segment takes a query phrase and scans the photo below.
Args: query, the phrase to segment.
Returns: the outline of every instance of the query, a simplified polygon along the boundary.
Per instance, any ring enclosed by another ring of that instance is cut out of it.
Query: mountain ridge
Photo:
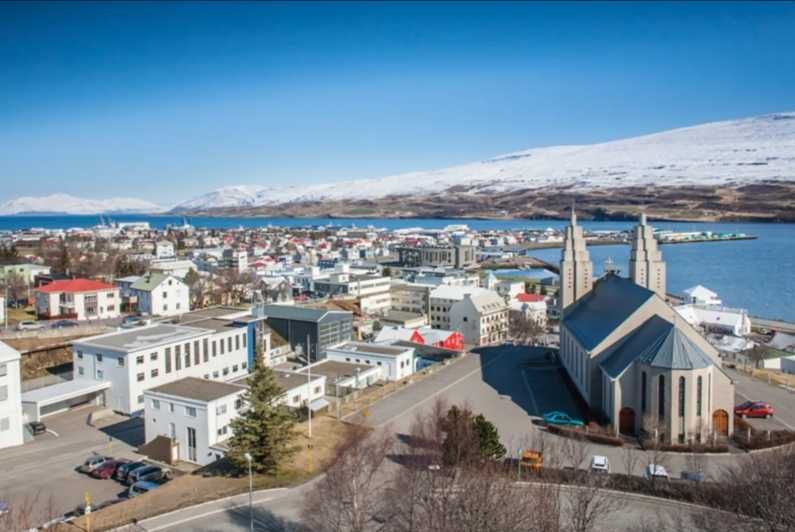
[[[0,215],[14,216],[12,215],[48,214],[118,214],[129,213],[133,214],[146,213],[159,213],[168,210],[150,201],[137,198],[119,197],[104,199],[90,199],[73,196],[68,194],[57,193],[44,196],[23,196],[0,204]]]

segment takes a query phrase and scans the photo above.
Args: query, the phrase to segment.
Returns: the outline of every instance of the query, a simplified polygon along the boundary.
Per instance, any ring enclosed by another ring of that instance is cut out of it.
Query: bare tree
[[[618,501],[614,495],[604,491],[608,479],[607,475],[588,473],[582,475],[577,485],[567,487],[565,494],[566,507],[565,516],[566,529],[575,532],[588,532],[595,529],[604,518],[618,507]]]
[[[307,524],[312,530],[320,532],[362,532],[373,529],[372,524],[377,521],[386,501],[386,474],[384,467],[387,457],[394,445],[394,438],[386,429],[373,433],[363,427],[355,426],[347,440],[338,448],[336,461],[307,496],[305,503],[305,512]]]
[[[509,320],[509,332],[511,337],[518,343],[532,345],[536,343],[538,338],[545,332],[543,327],[534,320],[527,317],[524,313],[518,312],[511,312]]]
[[[563,462],[573,469],[577,470],[586,465],[590,451],[590,447],[586,441],[579,437],[573,437],[569,438],[564,438],[560,446],[560,451]]]
[[[634,448],[628,445],[623,448],[622,461],[624,468],[625,474],[629,476],[633,475],[637,468],[640,460],[639,452]]]

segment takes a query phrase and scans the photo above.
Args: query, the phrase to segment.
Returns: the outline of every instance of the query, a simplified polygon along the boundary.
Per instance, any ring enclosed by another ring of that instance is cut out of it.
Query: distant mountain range
[[[113,198],[102,200],[80,198],[66,194],[53,194],[48,196],[34,197],[22,197],[0,204],[0,215],[43,214],[93,214],[114,213],[118,214],[125,213],[151,213],[164,212],[166,209],[152,202],[135,198]]]
[[[657,218],[703,220],[795,220],[795,111],[728,121],[716,122],[598,144],[536,148],[448,168],[377,178],[324,184],[271,186],[243,185],[224,187],[176,204],[169,213],[238,216],[435,217],[559,217],[574,199],[585,217],[616,219],[635,216],[640,209]],[[121,198],[104,201],[86,200],[59,195],[45,198],[22,198],[0,205],[0,214],[49,211],[82,213],[113,212],[159,212],[157,206],[147,201]]]
[[[317,185],[256,186],[246,185],[225,187],[177,204],[172,212],[238,215],[339,216],[367,216],[532,217],[555,216],[573,199],[594,217],[617,218],[634,215],[641,207],[661,218],[684,219],[795,219],[795,111],[737,120],[716,122],[599,144],[546,147],[526,150],[449,168],[378,178]]]

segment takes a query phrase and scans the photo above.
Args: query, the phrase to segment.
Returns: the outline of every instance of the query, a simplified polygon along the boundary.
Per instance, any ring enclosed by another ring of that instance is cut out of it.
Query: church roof
[[[654,296],[654,292],[638,285],[630,279],[613,274],[607,274],[595,283],[592,290],[572,305],[564,314],[563,322],[567,330],[575,336],[584,349],[589,350],[593,349],[626,320],[642,305],[648,300]]]
[[[682,332],[675,324],[656,315],[651,317],[611,349],[600,365],[607,375],[613,379],[617,378],[636,360],[648,366],[666,369],[684,370],[705,368],[712,365],[712,361],[708,355]]]

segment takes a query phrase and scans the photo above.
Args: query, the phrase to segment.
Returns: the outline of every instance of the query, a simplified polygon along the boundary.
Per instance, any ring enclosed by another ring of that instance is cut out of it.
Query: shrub
[[[552,433],[565,437],[577,439],[585,439],[592,442],[602,444],[614,446],[623,446],[623,440],[619,437],[607,434],[592,432],[574,428],[558,426],[559,425],[548,425],[547,430]]]

